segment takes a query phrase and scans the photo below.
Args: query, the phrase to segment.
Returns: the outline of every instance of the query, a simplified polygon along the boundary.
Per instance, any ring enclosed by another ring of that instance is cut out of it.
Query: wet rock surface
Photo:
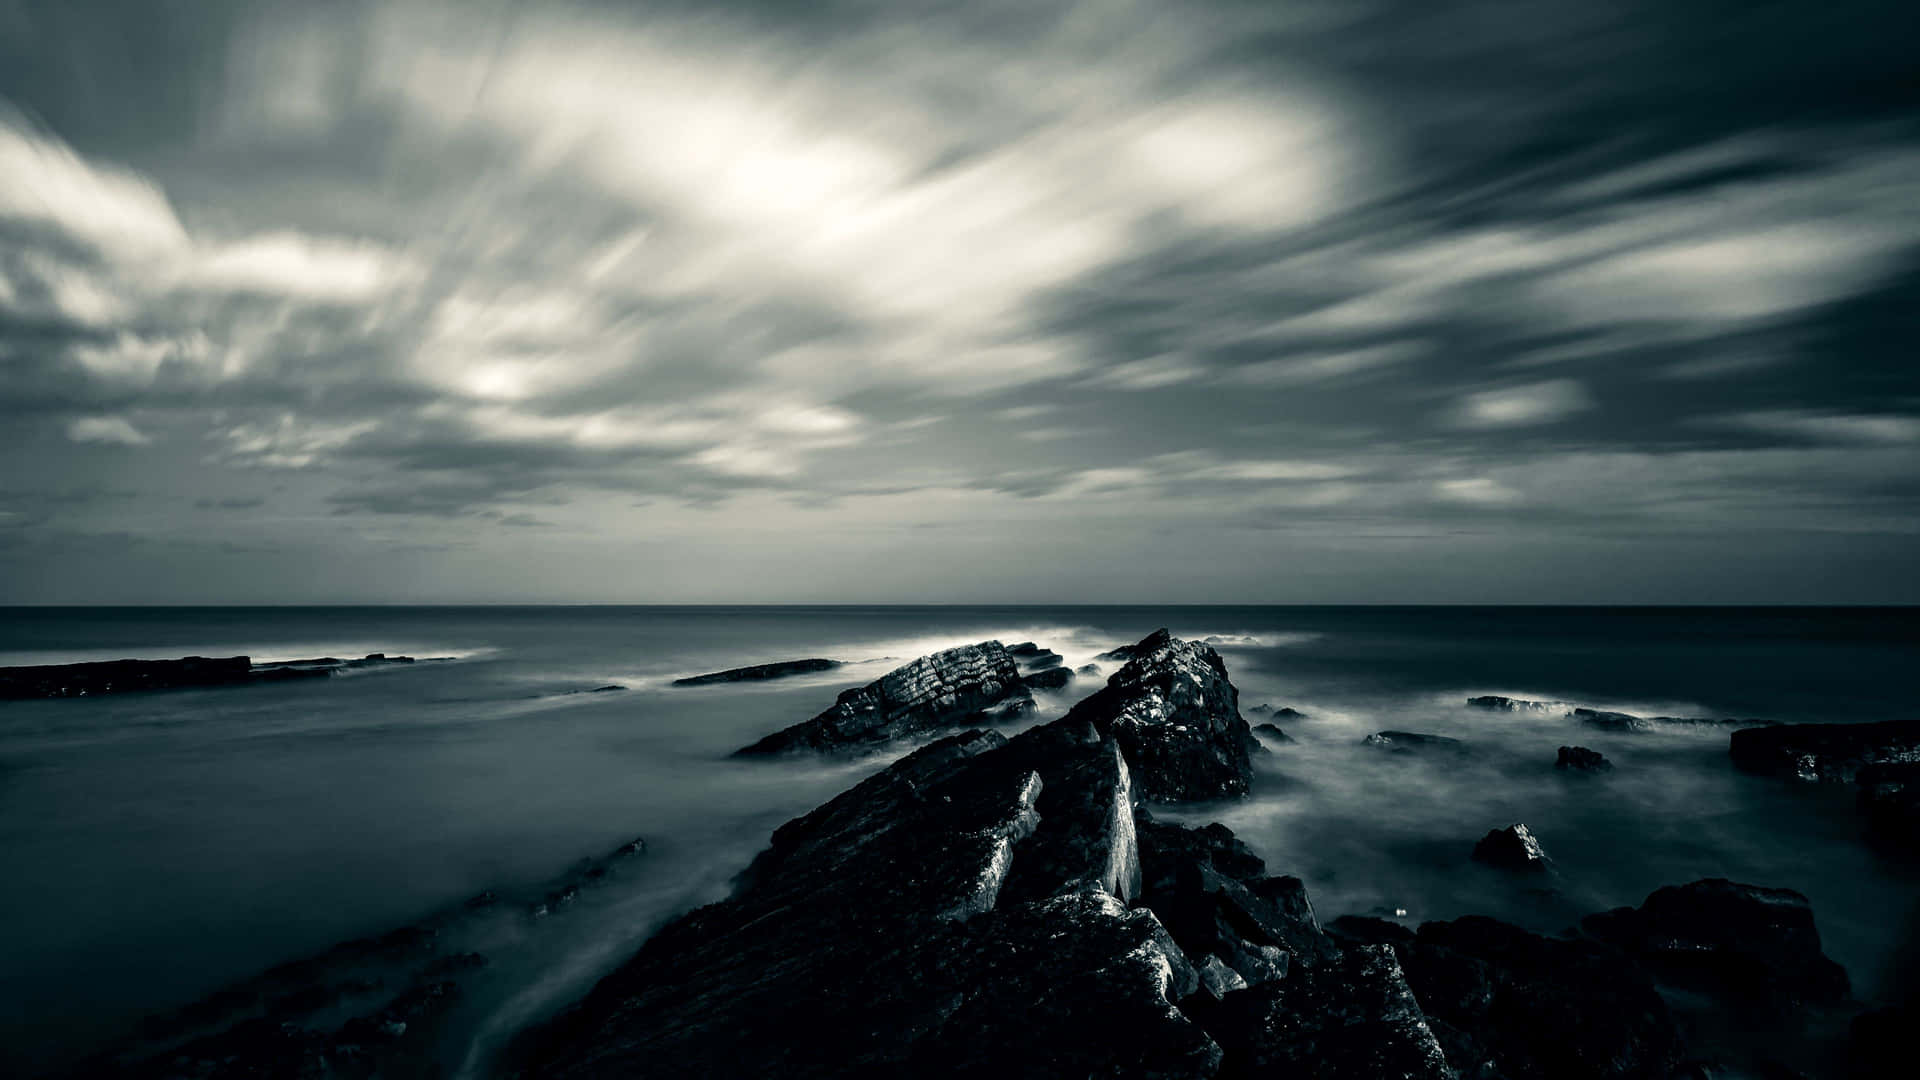
[[[670,685],[685,687],[769,680],[838,669],[844,665],[842,661],[820,658],[807,658],[746,666],[676,679]]]
[[[1613,771],[1614,766],[1600,753],[1585,747],[1573,746],[1560,746],[1557,752],[1556,768],[1561,770],[1582,773],[1597,773]]]
[[[808,751],[817,752],[871,749],[895,739],[1017,717],[1033,710],[1034,704],[1013,657],[999,641],[988,641],[923,656],[890,672],[872,683],[843,692],[833,706],[810,720],[779,731],[737,752],[737,756],[758,756]]]
[[[1067,718],[1082,720],[1115,739],[1139,775],[1141,796],[1147,800],[1172,802],[1242,796],[1249,791],[1252,773],[1249,754],[1255,740],[1238,710],[1238,692],[1228,678],[1223,660],[1213,648],[1198,642],[1177,640],[1162,628],[1131,648],[1132,659],[1099,690],[1076,705]]]
[[[1521,822],[1507,827],[1489,831],[1474,847],[1472,857],[1477,861],[1502,869],[1535,872],[1549,869],[1549,860],[1537,837]]]
[[[1737,731],[1731,735],[1729,753],[1736,766],[1748,772],[1814,782],[1850,782],[1867,765],[1920,761],[1920,718],[1860,724],[1795,724]]]

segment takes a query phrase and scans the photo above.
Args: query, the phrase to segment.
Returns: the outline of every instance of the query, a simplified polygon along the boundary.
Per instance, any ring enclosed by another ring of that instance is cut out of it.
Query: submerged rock
[[[1735,765],[1748,772],[1821,782],[1849,782],[1867,765],[1920,761],[1920,718],[1872,723],[1848,724],[1798,724],[1736,731],[1731,736],[1729,752]]]
[[[1036,671],[1022,677],[1022,682],[1031,689],[1046,690],[1055,690],[1064,689],[1073,679],[1073,674],[1069,669],[1057,666]]]
[[[1397,753],[1424,751],[1448,752],[1457,754],[1466,752],[1466,745],[1460,740],[1454,738],[1422,733],[1388,730],[1369,735],[1362,740],[1363,744],[1381,748]]]
[[[1504,869],[1530,871],[1545,871],[1550,863],[1536,836],[1521,822],[1502,829],[1491,830],[1475,845],[1472,855],[1475,860]]]
[[[1808,900],[1797,892],[1736,883],[1725,879],[1709,879],[1655,890],[1640,908],[1620,908],[1584,918],[1582,928],[1595,938],[1621,948],[1661,980],[1776,1015],[1789,1015],[1809,1005],[1833,1005],[1847,998],[1849,983],[1845,970],[1824,954]]]
[[[740,667],[716,672],[675,679],[671,685],[687,687],[750,681],[761,681],[838,669],[844,665],[842,661],[820,658],[807,658]]]
[[[1201,643],[1174,639],[1162,628],[1131,648],[1132,658],[1104,687],[1072,708],[1066,719],[1085,721],[1114,738],[1138,774],[1142,798],[1170,802],[1238,796],[1248,793],[1252,774],[1249,750],[1254,738],[1238,710],[1238,695],[1216,650]]]
[[[1611,771],[1614,766],[1601,753],[1584,747],[1574,746],[1562,746],[1558,748],[1555,767],[1560,770],[1591,773]]]
[[[998,641],[989,641],[946,650],[914,660],[869,684],[843,692],[832,707],[812,719],[786,728],[736,752],[736,756],[757,756],[802,751],[863,750],[902,737],[1014,717],[1031,711],[1035,705],[1012,657]]]
[[[1856,775],[1859,792],[1859,805],[1866,817],[1870,836],[1884,846],[1920,856],[1920,762],[1890,762],[1865,766]]]

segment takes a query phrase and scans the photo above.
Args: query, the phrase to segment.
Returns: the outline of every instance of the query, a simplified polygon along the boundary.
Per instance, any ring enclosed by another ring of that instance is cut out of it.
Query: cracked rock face
[[[833,706],[809,720],[777,732],[737,752],[741,756],[866,749],[900,738],[1016,717],[1032,711],[1035,705],[1015,660],[997,640],[932,653],[893,670],[871,684],[843,692]]]
[[[1201,988],[1200,975],[1151,911],[1125,902],[1141,887],[1128,766],[1114,741],[1085,723],[1062,720],[1008,740],[995,732],[970,732],[933,742],[780,830],[742,878],[737,895],[672,922],[576,1007],[525,1043],[519,1065],[530,1076],[688,1076],[1000,1075],[1019,1063],[1074,1075],[1211,1076],[1220,1050],[1173,1005]]]
[[[1237,797],[1247,794],[1253,772],[1248,752],[1257,742],[1238,710],[1238,698],[1219,653],[1203,643],[1175,639],[1163,628],[1125,651],[1133,658],[1102,689],[1076,705],[1067,717],[1084,721],[1115,739],[1137,774],[1139,794],[1148,801],[1175,802]]]

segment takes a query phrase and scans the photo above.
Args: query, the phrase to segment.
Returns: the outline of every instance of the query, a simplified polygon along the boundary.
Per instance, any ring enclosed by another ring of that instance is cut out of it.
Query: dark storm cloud
[[[57,527],[44,508],[7,509],[13,532],[126,528],[192,545],[207,527],[166,507],[224,508],[259,534],[224,542],[324,564],[304,535],[345,524],[341,574],[359,549],[478,551],[452,595],[499,578],[463,525],[528,526],[552,552],[606,571],[636,533],[725,565],[872,542],[910,521],[965,575],[984,537],[1050,536],[1059,557],[1158,558],[1141,536],[1221,551],[1221,578],[1274,570],[1237,538],[1250,531],[1285,537],[1443,537],[1486,554],[1534,538],[1639,536],[1653,565],[1662,545],[1721,530],[1848,536],[1910,535],[1920,521],[1920,371],[1910,362],[1920,267],[1920,87],[1904,45],[1905,5],[1426,2],[682,5],[400,3],[0,4],[0,416],[8,487],[134,486],[165,497],[129,526],[100,513]],[[1370,563],[1334,549],[1313,573],[1366,592]],[[882,545],[862,565],[874,574],[917,557]],[[263,472],[289,485],[271,504],[250,502]],[[1395,554],[1443,573],[1451,554]]]

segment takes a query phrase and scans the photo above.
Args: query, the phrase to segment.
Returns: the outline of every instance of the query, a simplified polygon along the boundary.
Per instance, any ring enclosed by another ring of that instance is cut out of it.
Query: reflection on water
[[[1715,875],[1798,889],[1812,897],[1829,950],[1871,994],[1911,913],[1916,879],[1866,852],[1847,790],[1794,788],[1730,771],[1724,730],[1621,734],[1583,729],[1558,716],[1467,710],[1465,696],[1492,692],[1652,713],[1850,720],[1891,717],[1920,690],[1915,624],[1910,612],[1573,612],[1532,609],[461,609],[13,610],[0,619],[0,655],[44,660],[243,651],[259,656],[378,651],[465,659],[321,682],[0,705],[0,854],[10,878],[0,897],[0,1038],[21,1071],[105,1040],[145,1011],[182,1003],[274,964],[407,923],[482,890],[530,887],[640,834],[651,846],[645,858],[552,919],[496,921],[481,948],[493,962],[472,979],[447,1034],[446,1062],[473,1066],[519,1026],[579,993],[673,913],[720,895],[773,829],[884,762],[732,762],[725,755],[914,655],[991,636],[1041,642],[1077,666],[1164,623],[1183,636],[1218,636],[1246,708],[1267,701],[1309,714],[1282,724],[1297,741],[1261,758],[1255,796],[1241,803],[1181,810],[1176,817],[1226,821],[1280,871],[1305,877],[1321,916],[1405,908],[1411,921],[1480,911],[1553,932],[1591,911],[1639,901],[1658,885]],[[1525,820],[1557,863],[1546,881],[1517,881],[1466,858],[1481,833]],[[815,654],[853,662],[840,671],[767,683],[670,690],[674,676]],[[1470,744],[1464,758],[1385,753],[1359,740],[1383,727],[1453,735]],[[1619,767],[1607,776],[1565,776],[1552,768],[1557,745],[1600,749]],[[1048,718],[1095,684],[1044,698]]]

